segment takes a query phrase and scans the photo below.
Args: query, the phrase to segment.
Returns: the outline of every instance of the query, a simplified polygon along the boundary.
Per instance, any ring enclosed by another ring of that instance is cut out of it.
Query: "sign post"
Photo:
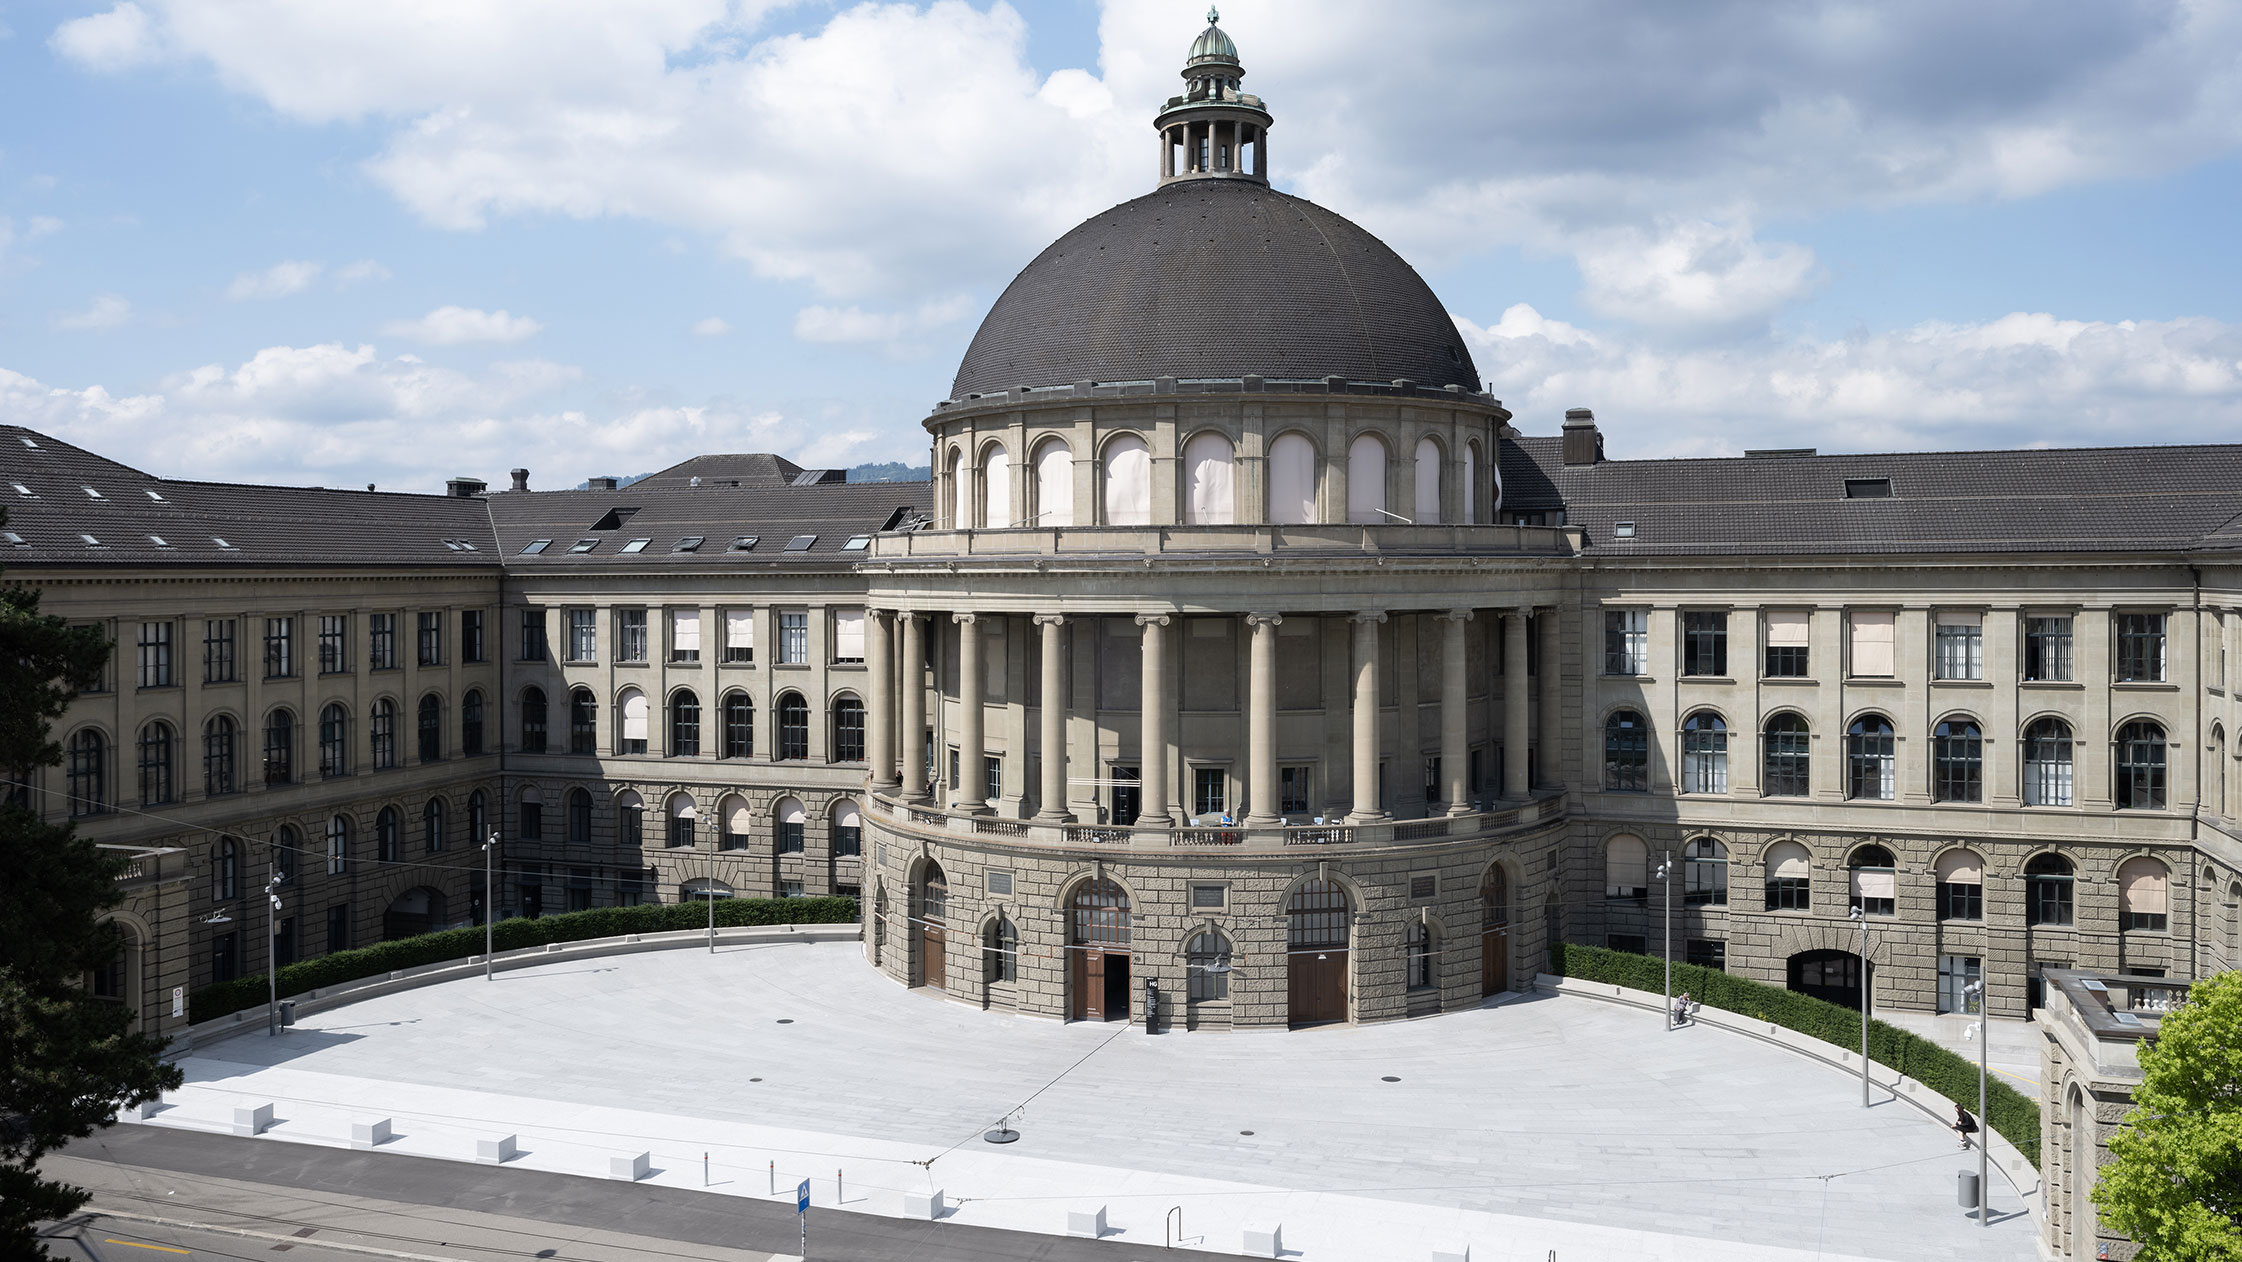
[[[808,1257],[807,1240],[807,1224],[806,1215],[810,1202],[810,1182],[806,1177],[797,1188],[796,1195],[798,1216],[801,1232],[801,1255],[806,1261]]]

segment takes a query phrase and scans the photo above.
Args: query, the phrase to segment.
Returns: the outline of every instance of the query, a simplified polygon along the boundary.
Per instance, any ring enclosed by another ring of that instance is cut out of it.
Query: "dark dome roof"
[[[1174,378],[1344,378],[1380,382],[1406,378],[1425,386],[1480,387],[1469,350],[1438,298],[1405,260],[1364,229],[1327,209],[1244,179],[1186,179],[1098,214],[1057,240],[1015,277],[978,329],[956,374],[952,397],[1086,381],[1115,382]]]

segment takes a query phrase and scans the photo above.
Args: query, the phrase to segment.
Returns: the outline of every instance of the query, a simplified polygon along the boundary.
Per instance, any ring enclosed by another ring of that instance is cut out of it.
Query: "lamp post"
[[[1666,1027],[1669,1032],[1676,1028],[1673,1000],[1671,944],[1672,913],[1671,884],[1673,857],[1671,850],[1666,850],[1655,873],[1662,884],[1662,899],[1664,906],[1664,936],[1663,943]]]
[[[1857,959],[1859,983],[1859,1003],[1861,1019],[1862,1103],[1864,1108],[1870,1107],[1868,1015],[1869,1007],[1869,975],[1867,953],[1867,933],[1868,923],[1864,905],[1856,902],[1849,910],[1849,916],[1860,924],[1860,950]]]
[[[279,1029],[277,1005],[277,913],[283,903],[277,891],[282,881],[276,859],[273,863],[265,889],[268,900],[268,1036],[277,1036]]]
[[[483,845],[486,863],[484,893],[482,910],[486,932],[485,967],[486,982],[492,980],[492,952],[494,937],[493,931],[495,900],[495,891],[493,885],[493,854],[499,842],[499,833],[494,830],[488,836]]]
[[[1980,1019],[1977,1033],[1980,1050],[1980,1078],[1977,1115],[1979,1126],[1977,1145],[1979,1153],[1978,1216],[1981,1228],[1989,1226],[1988,1144],[1990,1129],[1986,1111],[1988,1088],[1988,1003],[1982,974],[1979,980],[1968,983],[1964,989],[1965,997],[1975,1001]]]

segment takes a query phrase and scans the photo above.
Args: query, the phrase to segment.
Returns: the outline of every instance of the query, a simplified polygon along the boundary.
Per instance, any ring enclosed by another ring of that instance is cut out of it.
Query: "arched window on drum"
[[[1184,523],[1192,525],[1226,525],[1235,523],[1234,451],[1231,441],[1220,433],[1204,432],[1195,436],[1186,444],[1183,455],[1185,479],[1184,496]]]
[[[1149,448],[1144,439],[1133,434],[1124,434],[1107,443],[1104,454],[1104,524],[1118,526],[1141,526],[1150,524],[1151,490],[1151,461]]]
[[[1274,524],[1309,524],[1316,521],[1316,452],[1311,440],[1294,431],[1279,436],[1270,447],[1268,483],[1268,520]]]

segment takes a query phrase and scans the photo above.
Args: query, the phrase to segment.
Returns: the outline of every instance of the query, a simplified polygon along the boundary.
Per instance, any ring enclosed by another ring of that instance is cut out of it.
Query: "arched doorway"
[[[1481,888],[1483,906],[1482,951],[1482,995],[1489,996],[1508,990],[1509,960],[1508,928],[1510,916],[1507,875],[1502,867],[1495,865],[1488,870]]]
[[[1069,902],[1069,963],[1072,1018],[1080,1020],[1128,1020],[1130,1015],[1130,902],[1125,891],[1110,879],[1098,878],[1079,884]]]
[[[1346,984],[1350,922],[1349,901],[1344,887],[1334,881],[1313,878],[1298,885],[1288,902],[1288,1008],[1290,1025],[1299,1026],[1347,1020]]]
[[[396,940],[426,933],[441,927],[444,922],[445,901],[442,892],[426,886],[416,886],[399,895],[383,914],[383,940]]]
[[[915,925],[920,941],[920,956],[922,963],[922,985],[946,990],[946,942],[947,880],[938,864],[930,860],[922,872],[918,914]]]
[[[1839,950],[1817,950],[1795,954],[1788,960],[1788,989],[1847,1008],[1858,1009],[1862,1006],[1863,976],[1860,959],[1855,953]],[[1873,962],[1868,966],[1867,977],[1872,989],[1873,967]]]

